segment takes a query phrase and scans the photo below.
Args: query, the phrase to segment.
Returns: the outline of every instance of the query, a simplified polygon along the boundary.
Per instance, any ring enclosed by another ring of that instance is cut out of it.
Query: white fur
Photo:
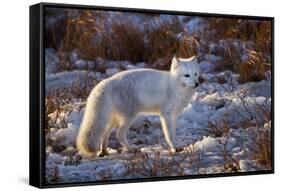
[[[170,72],[150,69],[138,69],[121,72],[109,78],[102,81],[93,89],[88,98],[85,112],[76,143],[78,149],[85,155],[90,156],[94,156],[107,154],[107,146],[108,138],[113,127],[118,127],[116,136],[122,145],[124,151],[134,151],[135,148],[130,147],[126,139],[126,134],[137,115],[145,113],[148,114],[157,114],[160,116],[163,132],[171,152],[175,152],[175,147],[176,121],[177,117],[182,111],[187,104],[194,93],[194,89],[198,84],[199,70],[199,66],[196,58],[194,57],[187,59],[173,57],[171,68]]]

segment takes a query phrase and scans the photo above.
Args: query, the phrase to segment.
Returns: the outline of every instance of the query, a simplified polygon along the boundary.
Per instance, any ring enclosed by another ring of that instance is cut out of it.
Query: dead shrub
[[[59,118],[60,122],[60,128],[67,128],[67,123],[65,118],[67,113],[69,112],[63,106],[62,101],[64,100],[58,98],[57,96],[50,95],[46,97],[45,102],[45,109],[46,107],[45,116],[45,131],[47,134],[50,133],[51,128],[57,128],[57,121]],[[50,114],[55,114],[55,116],[50,116]],[[62,117],[61,113],[64,113],[63,117]]]
[[[88,98],[89,95],[93,88],[94,87],[98,84],[98,80],[94,78],[90,77],[89,73],[88,73],[82,78],[78,78],[74,81],[72,83],[71,87],[66,89],[69,89],[66,91],[69,97],[75,98],[76,99],[80,99],[84,101]]]
[[[202,162],[203,164],[204,154],[204,150],[200,151],[195,150],[194,146],[193,145],[189,145],[185,150],[187,151],[188,157],[186,159],[188,163],[188,167],[192,169],[195,169],[198,173],[202,174],[202,172],[200,172],[200,168],[203,166]]]
[[[252,119],[252,125],[253,131],[251,131],[251,135],[248,135],[252,138],[251,139],[249,147],[252,154],[252,158],[255,160],[266,169],[271,169],[272,161],[272,156],[271,127],[271,105],[267,101],[263,104],[260,104],[255,107],[255,117],[253,121]]]
[[[239,160],[235,159],[232,154],[230,149],[227,149],[227,147],[229,143],[229,136],[226,136],[226,140],[224,142],[220,142],[222,145],[222,147],[220,148],[222,156],[224,160],[224,170],[227,172],[239,172],[241,170],[240,167]]]
[[[50,43],[57,51],[62,70],[70,70],[76,68],[71,58],[73,50],[77,52],[80,58],[87,60],[94,60],[99,57],[108,60],[127,60],[134,63],[141,62],[146,62],[158,68],[158,64],[153,64],[162,58],[163,63],[159,68],[168,70],[170,66],[170,60],[174,54],[180,57],[189,57],[198,54],[199,39],[195,36],[191,36],[187,34],[183,35],[182,40],[179,40],[177,36],[182,30],[177,17],[175,17],[169,21],[163,21],[156,15],[147,14],[146,17],[151,19],[149,24],[145,24],[141,27],[131,19],[124,17],[120,17],[117,15],[109,26],[106,25],[106,13],[99,11],[93,11],[85,10],[77,12],[70,9],[60,23],[65,23],[61,26],[55,27],[48,33],[53,35],[48,35],[46,41],[54,43]],[[55,43],[59,39],[59,43]]]
[[[271,150],[272,152],[271,133],[271,128],[265,127],[257,127],[259,128],[258,130],[253,137],[252,141],[252,145],[250,147],[252,154],[253,159],[256,160],[256,161],[267,169],[271,169],[272,161],[272,155]]]
[[[171,57],[176,53],[177,47],[177,41],[174,35],[173,31],[173,27],[179,27],[174,25],[162,23],[159,27],[155,28],[154,27],[150,27],[147,31],[147,36],[146,34],[147,42],[147,46],[146,46],[148,49],[145,54],[146,54],[147,62],[152,63],[156,63],[153,65],[157,68],[165,70],[169,70],[169,64],[167,64],[171,62]]]
[[[79,100],[82,101],[86,101],[92,89],[98,82],[96,79],[94,79],[87,74],[84,78],[78,78],[74,81],[72,83],[70,87],[54,90],[48,93],[45,100],[45,129],[46,133],[49,133],[50,129],[53,128],[57,128],[57,120],[59,119],[60,123],[59,127],[62,128],[67,128],[67,123],[66,119],[67,115],[71,113],[72,112],[72,108],[68,106]],[[50,114],[55,114],[51,116],[50,115]]]
[[[223,76],[220,76],[216,77],[217,82],[222,85],[223,84],[227,83],[227,79]]]
[[[134,63],[143,61],[145,59],[144,54],[146,49],[144,40],[144,33],[136,24],[129,20],[118,20],[112,24],[110,32],[106,33],[106,32],[101,33],[101,39],[100,43],[97,43],[97,49],[96,55],[110,60],[128,60]]]
[[[126,167],[126,171],[124,175],[131,175],[133,174],[137,176],[148,177],[153,177],[174,176],[182,176],[186,175],[185,173],[184,166],[187,161],[187,156],[190,154],[186,153],[181,153],[181,156],[174,154],[171,153],[167,156],[163,157],[161,151],[155,150],[153,150],[152,153],[140,152],[135,153],[134,155]]]
[[[46,180],[48,183],[56,183],[60,181],[60,172],[58,166],[54,166],[47,171]]]
[[[211,32],[213,40],[217,41],[221,39],[238,39],[242,41],[252,41],[254,45],[255,51],[260,51],[266,53],[270,53],[271,51],[271,23],[267,21],[260,21],[243,19],[221,18],[211,18],[207,20],[208,24],[208,28]]]
[[[218,45],[216,49],[212,49],[214,54],[221,56],[222,60],[218,64],[217,70],[222,71],[227,69],[239,73],[240,77],[239,81],[243,83],[251,81],[259,81],[265,79],[266,71],[270,70],[271,56],[271,23],[267,21],[258,21],[242,19],[220,18],[211,18],[206,20],[207,26],[209,32],[205,35],[206,40],[215,44]],[[248,57],[246,61],[242,58],[246,53]]]
[[[228,134],[230,130],[230,129],[229,125],[225,122],[224,121],[214,122],[209,121],[208,124],[208,130],[207,130],[210,135],[214,137],[220,137],[228,135]]]
[[[144,177],[153,177],[160,176],[161,162],[160,152],[155,152],[155,158],[151,157],[148,153],[144,153],[138,152],[139,153],[135,153],[134,157],[132,158],[126,168],[127,170],[126,174],[130,174],[135,173]]]
[[[178,21],[179,20],[175,20],[168,22],[159,21],[157,24],[149,26],[145,33],[147,33],[145,37],[147,41],[146,45],[145,60],[149,63],[154,63],[158,69],[169,70],[170,68],[171,58],[175,55],[181,57],[187,58],[198,54],[198,47],[199,45],[198,40],[195,36],[191,36],[187,34],[183,34],[181,38],[183,39],[179,40],[176,35],[181,32],[181,27]]]
[[[247,142],[247,146],[250,151],[251,158],[259,164],[265,169],[271,169],[272,161],[272,151],[271,132],[271,121],[272,117],[271,110],[271,102],[269,97],[262,103],[260,103],[253,101],[252,105],[250,105],[240,91],[239,99],[242,101],[243,110],[247,113],[247,117],[241,113],[241,108],[233,111],[239,113],[242,119],[243,119],[239,125],[239,127],[243,128],[249,137],[249,141]]]
[[[266,71],[268,70],[268,66],[264,63],[264,60],[262,54],[259,52],[257,52],[252,50],[250,51],[249,49],[248,53],[248,57],[246,61],[238,65],[237,70],[240,75],[238,80],[240,83],[244,83],[252,81],[260,81],[266,78]]]
[[[225,45],[225,47],[219,51],[221,52],[218,54],[224,58],[222,60],[218,62],[218,66],[216,68],[217,71],[221,71],[228,70],[235,71],[236,67],[242,62],[241,56],[242,52],[242,50],[230,42],[227,42]]]
[[[57,55],[60,61],[60,66],[62,70],[70,70],[75,69],[75,66],[71,59],[72,51],[77,50],[80,57],[84,59],[92,59],[95,52],[93,45],[93,34],[100,30],[101,25],[98,24],[97,20],[103,18],[103,14],[99,11],[95,11],[85,10],[78,12],[74,10],[67,10],[62,13],[62,15],[57,15],[59,21],[55,22],[54,26],[47,28],[47,35],[45,39],[46,44],[57,50]],[[52,15],[56,15],[57,13],[51,9],[47,9],[47,14]]]

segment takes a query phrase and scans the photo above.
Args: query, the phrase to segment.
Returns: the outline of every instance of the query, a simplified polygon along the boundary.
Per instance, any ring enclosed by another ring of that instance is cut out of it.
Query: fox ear
[[[199,57],[195,55],[191,57],[190,60],[193,61],[197,61],[197,57]]]
[[[175,55],[172,59],[171,70],[174,70],[178,68],[179,66],[179,60]]]

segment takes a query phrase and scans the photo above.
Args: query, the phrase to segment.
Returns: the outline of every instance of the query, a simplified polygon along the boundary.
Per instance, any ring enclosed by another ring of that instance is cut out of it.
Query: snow
[[[117,73],[121,71],[120,70],[116,68],[109,68],[107,69],[106,70],[106,75],[108,76],[112,76]]]
[[[215,152],[219,153],[219,152],[224,150],[225,149],[229,151],[237,152],[241,150],[240,149],[239,147],[235,147],[237,143],[236,139],[233,137],[228,138],[224,137],[216,138],[209,136],[203,136],[203,138],[194,143],[192,146],[195,151],[202,151],[208,153],[208,152],[211,153]]]
[[[76,126],[72,124],[68,124],[68,127],[65,129],[60,129],[54,134],[55,140],[64,140],[59,144],[65,146],[70,145],[74,145],[75,143],[75,139],[79,129],[79,126]]]
[[[206,60],[204,60],[199,63],[200,65],[200,70],[202,73],[206,73],[214,71],[216,67],[215,63],[211,63],[213,62]]]
[[[202,28],[203,22],[202,18],[196,17],[192,19],[185,24],[185,28],[188,32],[191,35],[197,32]]]
[[[49,74],[46,75],[46,80],[45,87],[48,93],[49,89],[51,91],[58,89],[68,88],[74,85],[74,83],[78,81],[79,80],[85,79],[87,76],[98,79],[101,79],[102,74],[98,72],[92,72],[76,70],[72,70],[74,71],[67,71]]]
[[[89,61],[80,59],[76,60],[78,58],[74,58],[78,55],[76,55],[71,58],[74,60],[75,60],[74,63],[75,67],[81,70],[84,69],[88,69],[86,68],[93,69],[95,65],[95,62],[93,61]]]
[[[45,60],[46,74],[53,73],[55,73],[59,71],[60,70],[59,63],[59,59],[55,54],[55,50],[50,48],[46,48],[48,49],[45,49]]]

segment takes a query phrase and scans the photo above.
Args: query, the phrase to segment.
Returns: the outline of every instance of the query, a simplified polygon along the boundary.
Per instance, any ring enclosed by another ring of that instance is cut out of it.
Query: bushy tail
[[[110,103],[109,95],[106,95],[105,90],[97,86],[91,93],[87,101],[85,112],[76,141],[77,148],[84,156],[89,157],[96,156],[97,152],[100,147],[103,136],[110,113],[112,106]]]

